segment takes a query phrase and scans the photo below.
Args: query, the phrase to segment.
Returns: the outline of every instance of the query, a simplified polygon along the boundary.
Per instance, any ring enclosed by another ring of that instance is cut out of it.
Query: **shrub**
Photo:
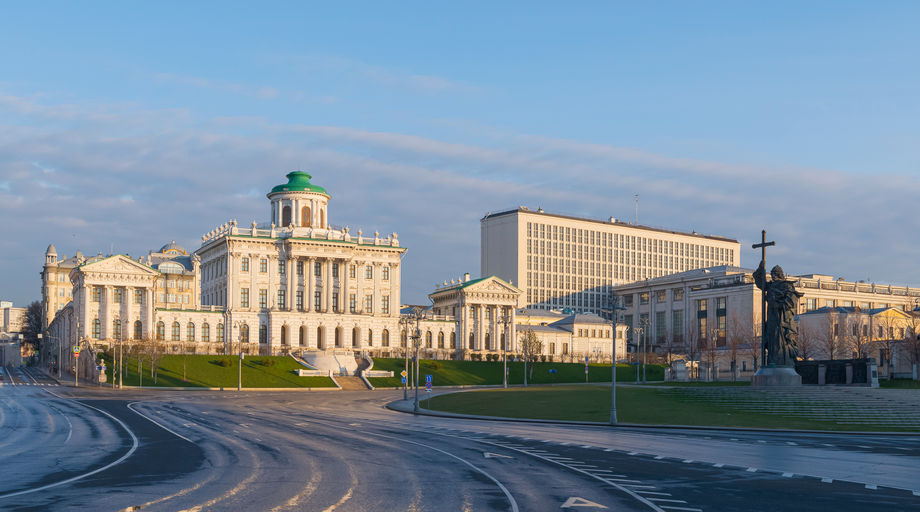
[[[276,360],[272,359],[262,359],[255,362],[258,364],[262,366],[269,367],[274,366]]]
[[[434,361],[430,361],[423,364],[424,367],[431,370],[437,370],[441,369],[442,366],[440,362]]]
[[[219,366],[226,368],[231,366],[232,362],[228,359],[218,359],[220,360],[213,361],[211,362]]]
[[[545,363],[547,360],[547,359],[546,355],[541,355],[541,362]]]

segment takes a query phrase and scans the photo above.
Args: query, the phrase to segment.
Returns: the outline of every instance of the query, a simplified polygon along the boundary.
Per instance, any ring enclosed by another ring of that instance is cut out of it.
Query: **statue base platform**
[[[751,387],[798,387],[802,385],[802,377],[797,373],[793,367],[771,367],[761,367],[752,378]]]

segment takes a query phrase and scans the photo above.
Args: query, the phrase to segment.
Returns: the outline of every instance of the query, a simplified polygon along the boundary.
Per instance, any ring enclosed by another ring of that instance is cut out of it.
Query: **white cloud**
[[[920,226],[911,209],[920,189],[916,178],[893,175],[859,175],[819,169],[771,168],[669,157],[635,150],[525,135],[490,134],[481,145],[459,144],[412,135],[372,132],[340,127],[273,124],[263,119],[222,118],[203,123],[128,106],[56,105],[3,95],[0,104],[0,210],[6,220],[0,238],[14,241],[4,246],[10,268],[23,269],[0,276],[0,287],[19,303],[39,297],[37,274],[44,248],[53,241],[60,251],[95,253],[111,245],[138,256],[173,239],[194,249],[201,234],[230,219],[264,222],[269,215],[265,193],[291,170],[305,166],[332,195],[330,222],[366,231],[397,232],[409,251],[404,261],[404,300],[423,303],[433,284],[468,271],[479,271],[479,219],[488,212],[522,204],[577,215],[632,219],[633,194],[639,193],[641,223],[679,230],[690,230],[741,238],[743,263],[755,265],[756,254],[749,245],[763,227],[779,243],[772,255],[792,273],[818,272],[899,283],[920,283],[912,249],[912,235]],[[69,120],[67,126],[42,122],[63,115]],[[17,122],[1,114],[15,111]]]

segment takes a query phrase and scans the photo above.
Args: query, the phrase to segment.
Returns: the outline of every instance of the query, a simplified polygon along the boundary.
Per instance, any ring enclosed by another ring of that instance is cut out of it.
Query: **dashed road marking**
[[[724,467],[724,464],[720,463],[715,463],[717,464],[713,464],[713,467],[720,468]]]
[[[758,471],[757,468],[750,467],[745,470],[748,472],[756,472]]]
[[[686,459],[681,462],[685,463],[690,463],[695,462],[691,459]]]
[[[789,472],[786,472],[781,475],[784,477],[789,478],[794,476],[794,474]]]
[[[656,460],[660,460],[665,458],[666,457],[660,455],[653,458]]]
[[[832,483],[833,481],[833,479],[829,478],[823,478],[822,477],[821,482],[826,483]]]
[[[871,490],[877,490],[878,488],[878,486],[874,484],[865,484],[865,488]]]

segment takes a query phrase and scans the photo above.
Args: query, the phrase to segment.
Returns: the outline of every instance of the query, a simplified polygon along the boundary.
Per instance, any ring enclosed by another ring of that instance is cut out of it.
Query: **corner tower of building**
[[[330,196],[324,188],[310,182],[312,175],[301,171],[294,171],[286,175],[288,182],[274,187],[267,196],[271,203],[271,224],[280,227],[304,227],[327,228],[328,221],[327,206]]]

